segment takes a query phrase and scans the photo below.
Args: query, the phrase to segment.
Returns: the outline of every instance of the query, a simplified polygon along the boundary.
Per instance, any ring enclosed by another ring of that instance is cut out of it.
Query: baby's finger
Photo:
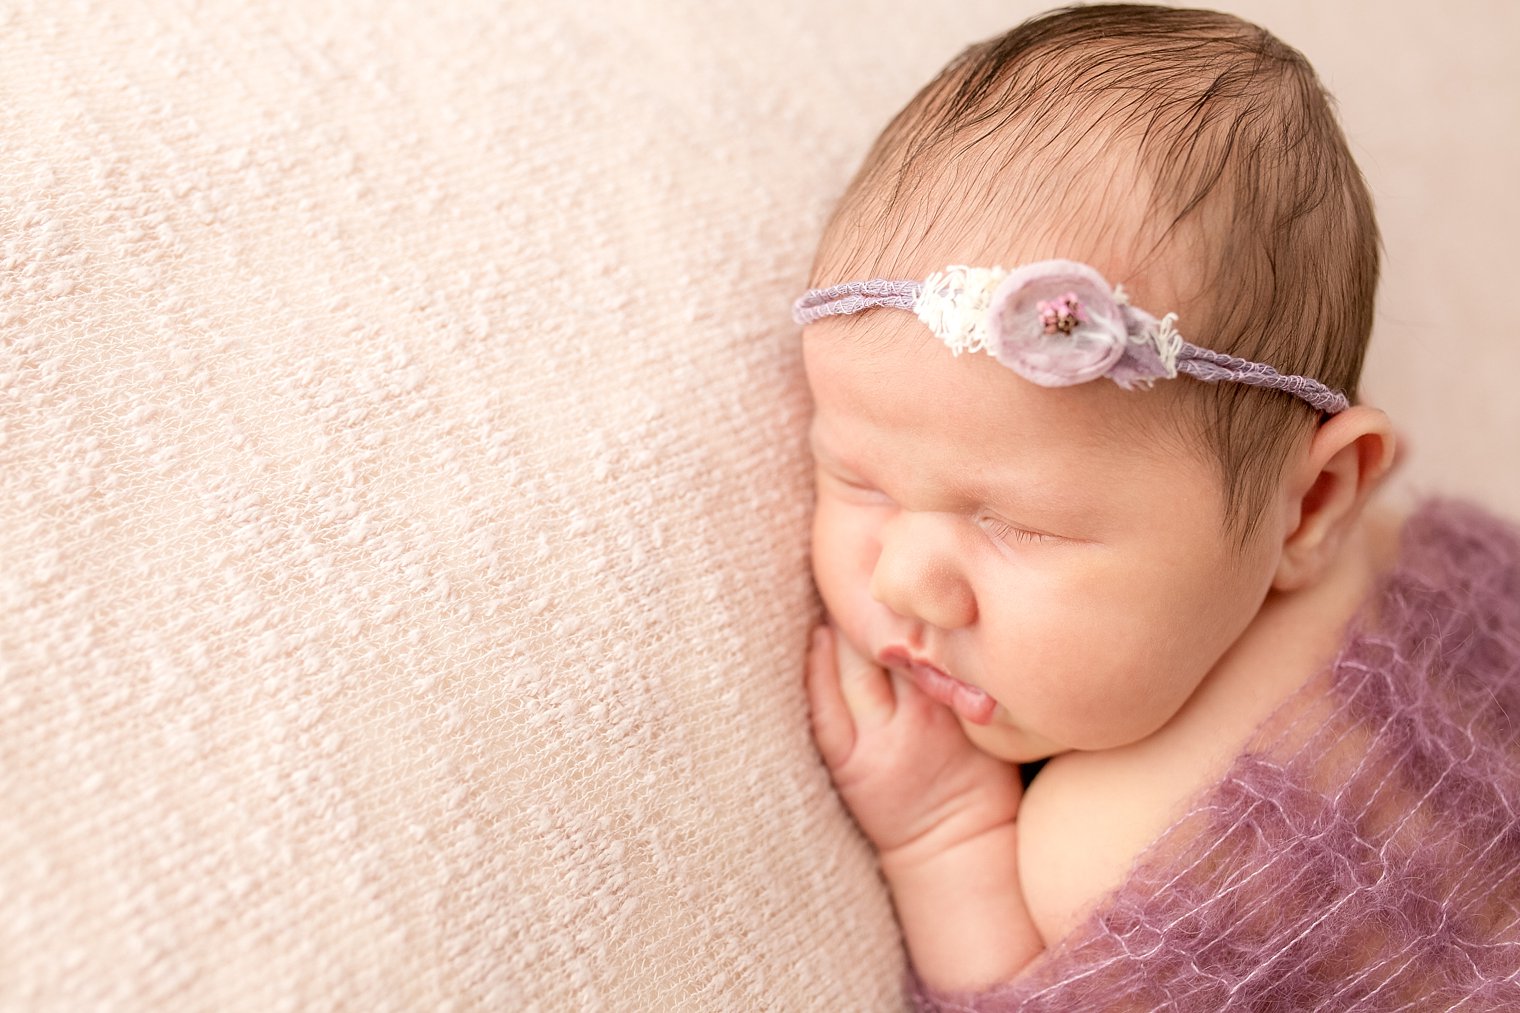
[[[806,667],[806,685],[814,738],[821,757],[831,770],[838,768],[847,760],[854,746],[855,734],[854,723],[840,689],[832,631],[826,627],[821,626],[814,630]]]
[[[835,642],[840,688],[858,732],[864,732],[886,725],[891,719],[896,707],[896,699],[891,680],[887,672],[873,661],[859,654],[846,638],[836,634],[833,638]]]

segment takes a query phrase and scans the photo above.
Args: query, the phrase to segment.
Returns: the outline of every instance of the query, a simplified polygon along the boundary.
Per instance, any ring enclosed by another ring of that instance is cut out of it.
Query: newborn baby
[[[1373,204],[1320,83],[1302,56],[1261,29],[1221,13],[1123,5],[1058,10],[966,51],[915,97],[878,139],[826,227],[797,317],[816,411],[810,433],[817,471],[812,565],[829,621],[815,636],[806,676],[816,742],[843,799],[878,853],[916,974],[930,990],[972,990],[1019,977],[1121,881],[1138,853],[1172,823],[1186,800],[1217,778],[1266,716],[1327,663],[1396,547],[1399,521],[1368,506],[1396,454],[1388,416],[1356,400],[1379,267]],[[1049,759],[1025,790],[1018,765]]]

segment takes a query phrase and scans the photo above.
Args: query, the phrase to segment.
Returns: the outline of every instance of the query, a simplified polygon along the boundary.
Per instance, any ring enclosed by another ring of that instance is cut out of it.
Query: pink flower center
[[[1053,300],[1042,300],[1036,303],[1044,333],[1051,334],[1058,332],[1069,335],[1079,324],[1086,321],[1075,293],[1069,292]]]

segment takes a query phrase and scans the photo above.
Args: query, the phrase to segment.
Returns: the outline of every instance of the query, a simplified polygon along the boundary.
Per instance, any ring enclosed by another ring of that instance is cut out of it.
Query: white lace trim
[[[1147,328],[1140,337],[1153,344],[1167,371],[1168,378],[1174,378],[1177,374],[1176,362],[1183,343],[1183,339],[1174,326],[1178,315],[1174,312],[1169,312],[1163,316],[1154,329]]]
[[[930,275],[913,305],[913,311],[957,356],[963,352],[991,351],[987,335],[986,321],[992,295],[1009,272],[1001,268],[976,268],[965,266],[953,266]]]

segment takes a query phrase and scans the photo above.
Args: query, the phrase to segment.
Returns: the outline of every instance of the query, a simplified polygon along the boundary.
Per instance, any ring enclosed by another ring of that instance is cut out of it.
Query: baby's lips
[[[997,707],[997,702],[983,690],[964,684],[956,688],[953,708],[958,715],[974,723],[982,725],[990,724]]]
[[[996,700],[983,690],[955,678],[929,663],[915,660],[907,649],[895,645],[878,651],[877,662],[884,667],[902,670],[908,675],[921,691],[965,720],[978,724],[989,724],[998,705]]]
[[[989,724],[997,703],[985,692],[958,679],[929,664],[916,662],[910,664],[907,670],[913,681],[923,693],[950,710],[962,719],[977,724]]]

